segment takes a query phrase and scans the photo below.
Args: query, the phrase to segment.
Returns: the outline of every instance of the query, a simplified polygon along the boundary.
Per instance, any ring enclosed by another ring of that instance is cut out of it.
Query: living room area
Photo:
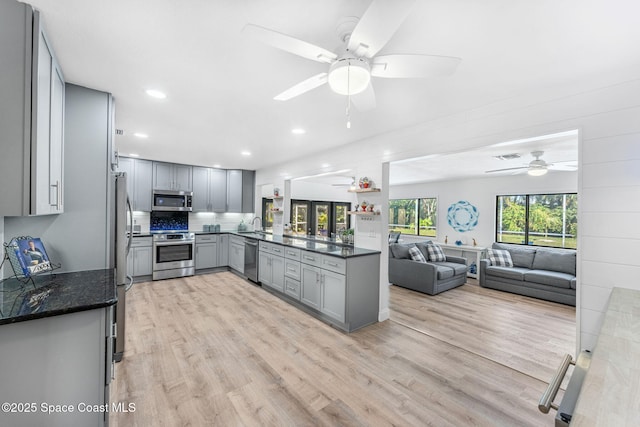
[[[564,355],[574,353],[576,346],[576,322],[575,295],[578,180],[578,132],[574,130],[511,141],[497,142],[481,149],[456,153],[448,153],[390,163],[389,212],[390,249],[389,253],[390,319],[421,333],[545,382],[549,380]],[[510,268],[492,267],[507,270],[522,270],[518,256],[523,250],[531,253],[528,267],[540,267],[547,252],[557,262],[556,252],[567,254],[570,274],[553,271],[538,281],[551,281],[552,285],[526,282],[520,287],[502,288],[506,278],[498,277],[496,286],[484,274],[491,250],[499,251],[501,246],[516,251]],[[441,264],[442,269],[425,265],[406,267],[415,263],[407,253],[396,255],[416,243],[428,264]],[[446,255],[446,262],[431,263],[425,242],[434,242]],[[455,269],[452,277],[445,275],[443,263]],[[544,173],[529,172],[540,164],[546,169]],[[533,261],[536,250],[538,254],[538,266]],[[545,294],[547,286],[552,289],[552,294]],[[454,263],[464,263],[464,270]]]

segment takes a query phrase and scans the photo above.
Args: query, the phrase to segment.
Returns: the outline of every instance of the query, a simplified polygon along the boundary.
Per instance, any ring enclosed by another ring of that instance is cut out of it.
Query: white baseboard
[[[389,319],[390,315],[389,309],[386,309],[379,311],[378,320],[380,322],[384,321]]]

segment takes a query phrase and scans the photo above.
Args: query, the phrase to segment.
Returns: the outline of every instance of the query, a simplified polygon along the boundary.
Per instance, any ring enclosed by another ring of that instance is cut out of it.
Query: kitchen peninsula
[[[113,310],[117,299],[113,270],[107,269],[53,275],[47,274],[35,277],[33,283],[22,283],[13,278],[0,282],[2,315],[0,319],[0,358],[2,365],[0,372],[4,402],[9,405],[0,413],[0,425],[22,426],[45,425],[64,425],[73,426],[104,425],[108,416],[109,386],[112,376]],[[49,413],[52,404],[53,412]]]

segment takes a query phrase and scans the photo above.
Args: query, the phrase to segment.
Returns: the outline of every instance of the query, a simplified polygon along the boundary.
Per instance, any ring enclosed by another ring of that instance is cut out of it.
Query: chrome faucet
[[[254,228],[254,231],[262,231],[262,221],[261,217],[257,216],[255,217],[254,217],[251,223],[252,227]],[[255,221],[256,219],[259,220],[258,227],[255,226]]]

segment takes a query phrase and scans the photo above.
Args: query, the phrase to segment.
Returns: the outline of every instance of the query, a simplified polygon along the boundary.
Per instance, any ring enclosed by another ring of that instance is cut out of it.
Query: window
[[[291,221],[292,233],[298,235],[305,235],[309,234],[324,237],[328,237],[350,227],[350,218],[347,212],[351,203],[322,201],[292,200],[291,205]]]
[[[497,197],[496,214],[496,241],[499,242],[574,249],[577,247],[577,193],[572,193],[562,194],[510,195]]]
[[[274,215],[272,210],[274,205],[273,204],[273,200],[269,198],[262,198],[262,213],[263,211],[262,226],[264,231],[273,232],[273,217]]]
[[[408,234],[433,237],[436,237],[437,225],[437,198],[421,198],[419,199],[394,199],[389,201],[389,232],[399,232],[403,234]]]

